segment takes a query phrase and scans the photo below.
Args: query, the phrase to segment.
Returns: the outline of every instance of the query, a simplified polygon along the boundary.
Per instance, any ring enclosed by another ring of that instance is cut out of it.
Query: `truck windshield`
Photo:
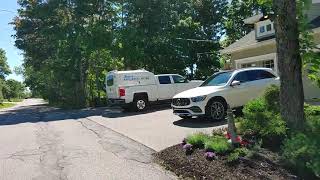
[[[222,86],[226,84],[230,78],[233,72],[231,71],[227,71],[229,72],[222,72],[216,73],[207,79],[200,87],[207,86]]]
[[[109,75],[107,78],[107,86],[113,86],[114,82],[114,76],[113,75]]]

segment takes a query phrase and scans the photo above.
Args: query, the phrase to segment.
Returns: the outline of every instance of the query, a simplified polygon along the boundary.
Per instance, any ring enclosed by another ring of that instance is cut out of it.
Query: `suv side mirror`
[[[234,80],[231,84],[232,87],[237,86],[239,86],[241,84],[240,81],[235,80],[235,82]]]

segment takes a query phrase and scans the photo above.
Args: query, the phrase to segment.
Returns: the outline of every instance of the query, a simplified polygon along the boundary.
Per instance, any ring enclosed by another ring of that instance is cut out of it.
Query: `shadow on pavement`
[[[176,121],[175,121],[172,123],[176,126],[192,128],[203,128],[214,127],[228,124],[226,120],[222,121],[215,121],[202,118],[190,118],[188,119],[183,119]]]
[[[58,121],[70,119],[79,119],[97,115],[100,115],[106,112],[106,108],[100,108],[94,109],[90,108],[77,110],[65,110],[48,106],[46,105],[32,105],[30,106],[24,106],[14,109],[12,109],[0,112],[0,126],[7,125],[13,125],[23,123],[32,123],[43,122]]]
[[[115,118],[132,116],[154,112],[168,109],[171,107],[168,105],[160,105],[154,106],[147,111],[143,112],[122,112],[122,109],[118,108],[109,108],[105,107],[95,108],[77,109],[69,110],[51,107],[45,104],[41,105],[36,105],[22,106],[17,108],[11,109],[4,111],[0,111],[0,126],[9,125],[13,125],[23,123],[34,123],[41,122],[60,121],[65,120],[76,119],[74,120],[85,118],[92,116],[100,116],[110,118]]]
[[[102,114],[103,117],[110,118],[117,118],[133,116],[145,114],[151,113],[164,110],[167,110],[171,108],[171,106],[167,104],[164,104],[160,105],[154,105],[150,107],[149,108],[148,110],[141,112],[126,112],[121,109],[120,108],[115,110],[111,112],[109,112]]]

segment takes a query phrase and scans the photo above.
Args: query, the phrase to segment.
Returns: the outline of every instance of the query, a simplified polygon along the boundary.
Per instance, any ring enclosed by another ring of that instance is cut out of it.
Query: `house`
[[[277,59],[276,46],[274,24],[269,17],[259,14],[248,18],[244,20],[244,23],[250,26],[254,27],[252,31],[237,41],[232,44],[221,51],[222,54],[227,54],[231,57],[229,66],[233,69],[245,68],[250,67],[265,67],[274,69],[278,74]],[[306,13],[307,13],[308,21],[310,24],[312,34],[314,38],[314,41],[320,49],[320,2],[316,2],[314,1],[311,6]],[[320,99],[320,89],[310,80],[304,75],[303,80],[305,95],[305,100]]]

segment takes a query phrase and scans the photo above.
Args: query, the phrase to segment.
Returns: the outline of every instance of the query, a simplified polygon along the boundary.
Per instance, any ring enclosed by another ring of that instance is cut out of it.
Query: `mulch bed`
[[[206,160],[204,155],[205,151],[201,149],[196,149],[192,154],[187,156],[181,145],[175,145],[155,154],[155,161],[166,168],[174,173],[181,178],[190,179],[258,179],[269,179],[273,180],[280,179],[286,180],[291,179],[297,179],[297,177],[291,174],[286,170],[282,168],[271,160],[266,156],[253,156],[250,158],[241,158],[238,162],[231,164],[227,162],[227,156],[219,156],[218,159],[211,161]]]

